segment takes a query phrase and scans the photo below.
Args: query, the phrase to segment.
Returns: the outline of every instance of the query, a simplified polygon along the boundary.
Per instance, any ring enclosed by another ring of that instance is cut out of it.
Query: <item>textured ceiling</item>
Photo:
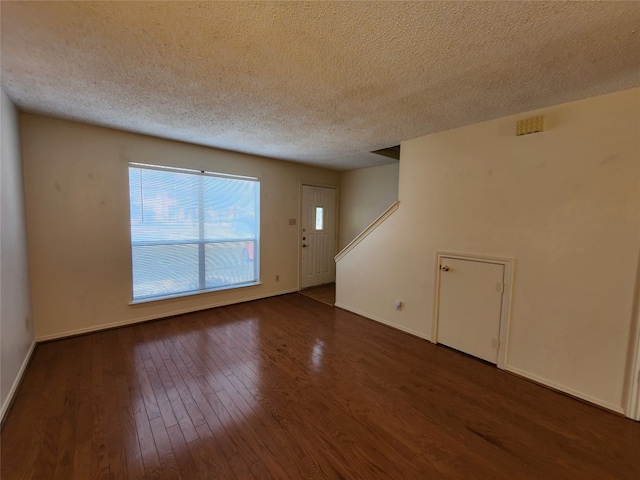
[[[388,163],[390,159],[367,152],[397,144],[402,140],[481,121],[640,85],[640,2],[90,2],[0,2],[2,88],[22,110],[200,144],[329,167],[341,170]]]

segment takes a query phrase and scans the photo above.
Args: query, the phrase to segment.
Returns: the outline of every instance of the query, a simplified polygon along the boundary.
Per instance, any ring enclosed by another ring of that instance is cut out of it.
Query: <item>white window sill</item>
[[[129,305],[135,308],[147,305],[151,303],[162,303],[175,301],[187,298],[211,293],[222,292],[247,288],[263,285],[260,281],[238,285],[207,289],[193,292],[189,292],[139,299],[130,301]]]

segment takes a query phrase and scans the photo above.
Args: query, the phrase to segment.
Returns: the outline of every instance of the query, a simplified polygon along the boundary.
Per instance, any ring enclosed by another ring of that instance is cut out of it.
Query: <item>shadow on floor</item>
[[[328,305],[330,306],[334,306],[336,293],[335,287],[335,283],[328,284],[322,285],[316,287],[312,287],[299,291],[298,293]]]

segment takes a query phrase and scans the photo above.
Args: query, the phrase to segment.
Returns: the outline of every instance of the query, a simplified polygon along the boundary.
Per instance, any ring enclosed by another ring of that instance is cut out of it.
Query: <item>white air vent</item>
[[[537,117],[532,117],[527,119],[521,120],[517,122],[516,134],[517,136],[530,134],[544,131],[545,117],[543,116],[539,116]]]

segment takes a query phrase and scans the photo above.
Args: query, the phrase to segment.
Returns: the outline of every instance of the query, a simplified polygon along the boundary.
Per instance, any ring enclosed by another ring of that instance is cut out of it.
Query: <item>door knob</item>
[[[441,265],[440,268],[441,270],[447,272],[445,271],[449,271],[450,267],[447,265]]]

